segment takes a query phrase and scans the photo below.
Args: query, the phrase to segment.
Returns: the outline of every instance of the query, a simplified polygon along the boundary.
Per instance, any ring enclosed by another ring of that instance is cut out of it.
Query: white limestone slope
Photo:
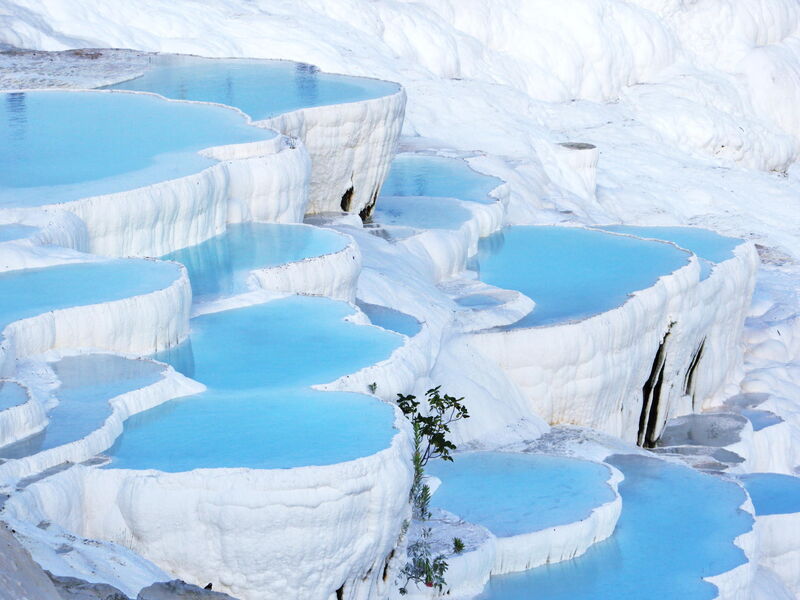
[[[361,251],[351,236],[345,236],[347,240],[345,247],[336,252],[290,262],[281,265],[253,270],[249,275],[254,287],[280,293],[286,293],[324,296],[353,303],[356,298],[356,292],[358,277],[361,271]]]
[[[378,98],[349,103],[300,109],[255,123],[301,140],[311,156],[312,165],[308,213],[334,212],[341,210],[369,215],[374,207],[394,153],[405,115],[406,91],[398,86],[396,93]]]
[[[185,267],[176,264],[178,276],[168,287],[148,293],[102,303],[58,309],[10,323],[2,332],[0,343],[0,373],[7,375],[14,373],[16,360],[53,350],[75,348],[90,348],[123,353],[146,355],[165,349],[183,340],[189,332],[189,315],[191,303],[191,289]]]
[[[757,259],[752,245],[742,244],[735,249],[734,257],[718,265],[707,279],[701,281],[698,259],[692,256],[686,266],[663,276],[650,288],[633,293],[625,303],[615,309],[579,321],[534,328],[491,329],[474,333],[469,338],[470,345],[497,362],[524,392],[531,410],[552,424],[576,424],[594,428],[630,441],[636,440],[642,414],[643,386],[650,376],[660,343],[664,341],[664,382],[654,412],[647,411],[647,420],[655,418],[653,435],[659,434],[667,418],[697,410],[704,404],[719,403],[741,374],[741,338],[743,321],[754,283]],[[695,375],[694,402],[685,389],[687,373],[701,342],[705,346]]]
[[[0,410],[0,447],[7,445],[32,435],[42,430],[47,425],[47,419],[43,407],[27,387],[17,381],[9,380],[0,380],[0,384],[5,385],[18,386],[25,396],[25,402]]]
[[[111,256],[160,256],[181,248],[197,244],[224,231],[227,224],[245,221],[296,222],[301,221],[307,202],[307,190],[310,166],[308,156],[301,144],[290,144],[284,136],[279,136],[266,141],[206,149],[203,154],[220,162],[198,173],[123,192],[91,197],[64,203],[21,210],[0,211],[0,215],[28,219],[37,213],[72,212],[83,222],[88,240],[88,252]]]
[[[370,456],[339,464],[288,469],[202,469],[181,473],[76,467],[32,485],[6,502],[5,514],[34,523],[45,518],[81,536],[103,539],[125,545],[179,578],[197,582],[211,580],[215,586],[245,600],[264,598],[326,599],[341,588],[344,598],[384,597],[393,581],[384,579],[384,573],[394,573],[393,559],[402,523],[409,515],[407,496],[411,477],[407,428],[398,410],[396,424],[400,429],[387,449]]]
[[[759,554],[758,559],[760,564],[772,570],[783,582],[785,586],[795,594],[800,593],[800,572],[797,567],[800,562],[800,547],[797,542],[800,537],[800,513],[786,514],[762,515],[756,517],[754,528],[758,542]]]

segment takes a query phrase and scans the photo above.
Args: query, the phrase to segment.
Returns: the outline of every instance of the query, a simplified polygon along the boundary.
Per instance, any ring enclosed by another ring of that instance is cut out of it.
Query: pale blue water
[[[0,458],[19,458],[79,440],[99,428],[111,413],[109,400],[117,396],[152,384],[161,379],[165,367],[149,361],[129,359],[108,354],[91,354],[64,358],[51,365],[62,384],[54,392],[60,403],[48,413],[49,423],[43,431],[31,437],[0,449]]]
[[[0,242],[5,242],[25,238],[33,234],[37,228],[19,224],[9,224],[5,225],[0,225]]]
[[[11,381],[0,381],[0,410],[4,410],[25,403],[28,399],[27,393],[23,387],[16,383]]]
[[[124,191],[198,172],[216,162],[198,155],[199,150],[214,146],[271,139],[276,133],[248,125],[243,115],[224,107],[172,102],[150,95],[102,92],[31,91],[0,94],[0,206],[33,206],[63,202],[96,195]]]
[[[760,431],[766,428],[783,422],[783,419],[775,414],[769,411],[754,409],[743,409],[739,412],[750,421],[754,431]]]
[[[453,230],[457,229],[473,215],[456,201],[444,197],[433,201],[429,198],[407,197],[382,197],[376,206],[371,221],[385,225],[400,226],[421,229],[444,229]]]
[[[800,513],[800,477],[771,473],[755,473],[739,476],[741,480],[751,497],[757,516],[783,514]]]
[[[477,597],[483,600],[709,600],[716,596],[716,587],[702,579],[731,569],[747,561],[743,551],[734,545],[734,539],[752,528],[752,517],[738,508],[746,498],[743,490],[734,483],[681,466],[642,456],[616,455],[608,461],[622,471],[626,478],[618,487],[623,500],[621,516],[613,537],[593,546],[581,557],[515,574],[493,577],[484,593]]]
[[[483,294],[472,294],[455,299],[456,303],[461,306],[468,308],[479,309],[483,309],[501,305],[501,301],[491,295]]]
[[[386,329],[412,337],[419,333],[421,325],[415,318],[405,313],[383,306],[359,302],[358,306],[367,316],[372,324],[382,327]]]
[[[118,259],[97,262],[61,265],[49,267],[11,271],[0,273],[0,329],[14,321],[58,309],[107,302],[164,289],[173,283],[180,275],[179,267],[175,264],[141,259]]]
[[[499,537],[506,537],[566,524],[588,517],[593,508],[613,500],[615,494],[606,483],[610,476],[609,469],[603,465],[575,459],[542,455],[493,452],[475,452],[455,455],[453,462],[435,461],[427,465],[426,472],[443,480],[434,495],[431,504],[455,514],[467,521],[484,526]]]
[[[253,269],[269,267],[339,251],[346,246],[346,239],[333,231],[302,225],[248,223],[229,226],[226,232],[203,243],[165,255],[164,259],[174,260],[185,265],[189,273],[195,300],[201,300],[240,293],[247,291],[246,280]]]
[[[393,161],[387,178],[382,187],[382,196],[414,196],[447,197],[483,203],[492,203],[496,201],[487,194],[503,183],[500,179],[478,173],[469,167],[465,160],[431,156],[408,154],[399,154]]]
[[[690,227],[659,227],[615,225],[602,227],[605,230],[672,242],[696,254],[700,260],[702,279],[707,278],[715,264],[732,258],[734,249],[744,242],[739,239],[723,236],[710,230]]]
[[[399,88],[398,84],[371,79],[323,73],[311,65],[286,61],[243,59],[211,59],[187,56],[155,56],[151,58],[152,68],[140,77],[110,86],[109,88],[155,92],[169,98],[220,103],[239,108],[257,121],[283,113],[303,108],[360,101],[396,93]]]
[[[307,386],[327,382],[385,359],[401,344],[401,336],[371,327],[358,326],[341,320],[353,311],[347,304],[322,298],[296,296],[254,306],[199,316],[192,320],[191,345],[184,346],[181,358],[174,363],[177,369],[191,368],[189,375],[208,386],[208,391],[188,398],[172,401],[127,420],[124,432],[110,452],[113,467],[160,470],[170,472],[216,467],[280,468],[338,463],[372,454],[387,447],[394,433],[392,407],[365,395],[315,392]]]
[[[537,304],[535,309],[511,328],[540,326],[582,319],[621,306],[631,293],[654,285],[659,277],[673,272],[688,263],[689,254],[668,244],[609,234],[603,232],[570,227],[544,226],[521,226],[508,228],[480,241],[476,261],[480,279],[495,286],[519,291],[533,299]]]

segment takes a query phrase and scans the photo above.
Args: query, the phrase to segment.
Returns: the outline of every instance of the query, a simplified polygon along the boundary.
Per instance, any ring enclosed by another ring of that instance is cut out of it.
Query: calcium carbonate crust
[[[0,384],[12,383],[20,386],[24,393],[26,398],[24,402],[0,411],[0,447],[7,445],[30,436],[44,429],[47,424],[47,418],[43,407],[33,395],[30,389],[20,382],[13,380],[0,380]]]
[[[38,452],[23,458],[8,460],[0,464],[0,485],[9,488],[22,478],[40,473],[55,466],[67,463],[77,463],[87,460],[111,447],[123,430],[123,423],[128,417],[152,408],[172,399],[199,393],[205,389],[203,385],[185,377],[165,364],[164,369],[159,380],[151,384],[114,397],[108,400],[112,412],[99,427],[86,436],[73,442]],[[29,400],[42,410],[42,403],[32,398]],[[5,411],[0,413],[1,418]]]
[[[405,114],[406,92],[399,85],[397,91],[390,95],[362,101],[300,109],[254,123],[301,140],[307,149],[312,162],[308,210],[310,214],[341,211],[359,213],[364,219],[371,214],[393,157]]]
[[[665,365],[661,399],[656,411],[654,433],[659,434],[668,418],[695,411],[721,401],[741,374],[741,338],[744,319],[753,288],[758,260],[753,244],[743,243],[734,249],[733,257],[716,265],[708,278],[701,281],[699,263],[694,255],[688,257],[688,264],[660,278],[653,286],[633,293],[624,304],[607,312],[578,321],[533,328],[492,329],[471,334],[469,343],[499,364],[523,391],[532,411],[551,423],[575,424],[590,427],[630,441],[635,441],[642,410],[642,389],[649,376],[659,347],[664,342]],[[702,343],[703,351],[695,371],[693,395],[685,393],[687,372]]]
[[[358,278],[361,271],[361,251],[352,236],[339,233],[346,241],[346,245],[338,251],[270,267],[252,270],[249,275],[254,286],[274,292],[296,294],[323,296],[351,303],[355,303]]]
[[[131,354],[148,355],[177,344],[188,335],[191,303],[191,288],[185,267],[174,262],[178,276],[168,287],[148,293],[102,303],[58,309],[14,322],[4,328],[0,342],[0,372],[8,376],[14,372],[16,359],[42,354],[51,350],[75,348],[87,348]]]
[[[384,597],[393,583],[396,567],[397,544],[404,521],[411,517],[407,497],[411,477],[408,424],[396,408],[395,425],[399,429],[388,448],[370,456],[338,464],[287,469],[201,469],[180,473],[75,467],[34,484],[8,501],[5,510],[10,517],[35,522],[45,518],[81,536],[108,540],[129,547],[173,575],[191,582],[213,582],[215,588],[246,600],[281,597],[326,600],[340,589],[344,599]]]

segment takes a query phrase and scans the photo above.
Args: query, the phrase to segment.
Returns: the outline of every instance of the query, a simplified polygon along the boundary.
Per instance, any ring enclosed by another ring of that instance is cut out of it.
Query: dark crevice
[[[367,223],[371,222],[371,217],[378,198],[379,191],[377,188],[374,193],[373,193],[369,202],[359,213],[359,215],[363,223]]]
[[[344,598],[344,584],[341,585],[336,591],[336,599],[339,600],[343,600]]]
[[[388,581],[390,564],[394,556],[395,552],[396,551],[392,550],[387,557],[385,563],[382,576],[384,582]]]
[[[663,385],[664,371],[666,360],[666,344],[672,325],[670,325],[670,329],[665,334],[660,343],[652,364],[650,373],[642,389],[642,403],[637,438],[637,444],[643,447],[652,447],[655,443],[655,431],[658,420],[660,396]]]
[[[340,205],[342,210],[345,212],[349,212],[351,207],[354,192],[354,188],[351,186],[342,196]]]
[[[661,366],[654,390],[653,389],[652,400],[650,404],[650,410],[647,422],[647,426],[644,439],[644,447],[649,448],[654,448],[657,441],[656,429],[659,419],[659,415],[661,392],[663,385],[664,378],[665,360]]]
[[[692,397],[692,409],[694,412],[695,406],[695,377],[697,372],[697,368],[704,352],[705,338],[703,340],[693,355],[686,373],[684,384],[684,395],[688,395]]]

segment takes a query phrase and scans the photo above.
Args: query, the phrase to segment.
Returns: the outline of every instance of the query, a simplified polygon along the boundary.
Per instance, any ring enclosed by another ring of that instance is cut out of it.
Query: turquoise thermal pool
[[[31,235],[36,231],[35,227],[18,224],[8,224],[6,225],[0,225],[0,242],[12,241],[25,238]]]
[[[740,476],[741,481],[747,490],[752,500],[757,516],[800,513],[800,477],[773,473],[755,473]]]
[[[250,126],[241,113],[219,106],[173,102],[152,95],[88,91],[0,92],[0,207],[35,206],[67,202],[81,198],[125,191],[199,172],[217,162],[197,153],[202,150],[214,146],[260,141],[275,137],[275,132]]]
[[[15,382],[0,380],[0,411],[4,410],[23,404],[29,399],[25,388]]]
[[[613,225],[600,228],[607,231],[628,234],[644,238],[649,238],[672,242],[696,254],[700,260],[703,279],[707,278],[715,264],[732,258],[734,249],[744,242],[739,239],[723,236],[707,229],[687,227],[666,227]]]
[[[744,491],[733,482],[701,473],[686,467],[643,456],[617,455],[607,461],[622,471],[625,477],[619,487],[623,502],[620,520],[612,537],[591,547],[584,555],[569,561],[544,566],[520,573],[493,577],[479,600],[641,600],[647,598],[666,600],[711,600],[717,596],[717,588],[702,579],[733,569],[747,560],[743,551],[734,544],[734,539],[752,528],[752,517],[739,508],[746,499]]]
[[[367,316],[372,324],[388,330],[403,334],[409,337],[415,336],[421,330],[421,324],[412,316],[402,312],[386,307],[378,305],[359,302],[358,306]]]
[[[381,192],[383,196],[406,196],[452,198],[483,203],[492,203],[496,201],[487,194],[503,183],[500,179],[479,173],[470,168],[464,160],[434,156],[410,154],[398,154],[393,161],[388,175]]]
[[[182,353],[191,353],[189,360],[179,352],[159,355],[208,387],[207,391],[191,397],[174,400],[130,418],[121,437],[110,451],[112,467],[180,472],[199,468],[281,468],[334,464],[373,454],[388,447],[395,432],[393,407],[361,394],[315,391],[308,386],[329,382],[385,359],[403,342],[401,336],[372,327],[356,325],[342,320],[353,311],[347,304],[323,298],[295,296],[249,307],[202,315],[193,319],[190,343],[183,346]]]
[[[189,273],[195,301],[201,301],[222,296],[236,294],[248,291],[247,279],[253,269],[270,267],[340,251],[347,245],[347,238],[333,231],[304,225],[257,223],[230,225],[226,232],[203,243],[168,254],[162,258],[176,261],[185,265]]]
[[[0,273],[0,329],[17,320],[31,317],[54,310],[113,301],[149,293],[169,287],[180,277],[180,267],[172,263],[142,259],[119,259],[80,263],[74,263],[41,268],[17,270]]]
[[[164,366],[151,361],[131,359],[109,354],[88,354],[62,358],[51,365],[61,385],[54,391],[59,403],[48,414],[48,425],[42,432],[0,449],[0,458],[20,458],[82,439],[100,427],[111,414],[111,407],[108,401],[116,396],[148,386],[160,380],[163,376]]]
[[[588,517],[594,508],[614,500],[615,494],[607,483],[611,475],[609,469],[601,464],[569,458],[532,454],[518,454],[495,452],[458,453],[453,462],[436,461],[429,464],[426,470],[443,481],[432,498],[432,505],[448,511],[469,522],[484,526],[498,537],[508,537],[575,522]]]
[[[109,87],[115,89],[153,92],[169,98],[219,103],[239,108],[256,120],[262,120],[280,114],[304,108],[361,101],[393,94],[400,89],[397,84],[374,79],[323,73],[311,65],[286,61],[247,59],[212,59],[189,56],[165,55],[151,57],[151,68],[141,76]]]
[[[481,280],[497,287],[521,291],[536,302],[535,310],[510,328],[543,326],[578,320],[610,310],[623,304],[633,292],[651,287],[661,276],[669,274],[689,263],[689,253],[668,244],[573,227],[541,226],[518,226],[507,228],[480,241],[478,254],[474,260]]]
[[[455,230],[472,217],[472,213],[461,205],[457,200],[442,198],[432,202],[430,198],[421,197],[382,197],[373,213],[372,220],[385,226],[391,226],[408,227],[416,229],[440,229]]]

